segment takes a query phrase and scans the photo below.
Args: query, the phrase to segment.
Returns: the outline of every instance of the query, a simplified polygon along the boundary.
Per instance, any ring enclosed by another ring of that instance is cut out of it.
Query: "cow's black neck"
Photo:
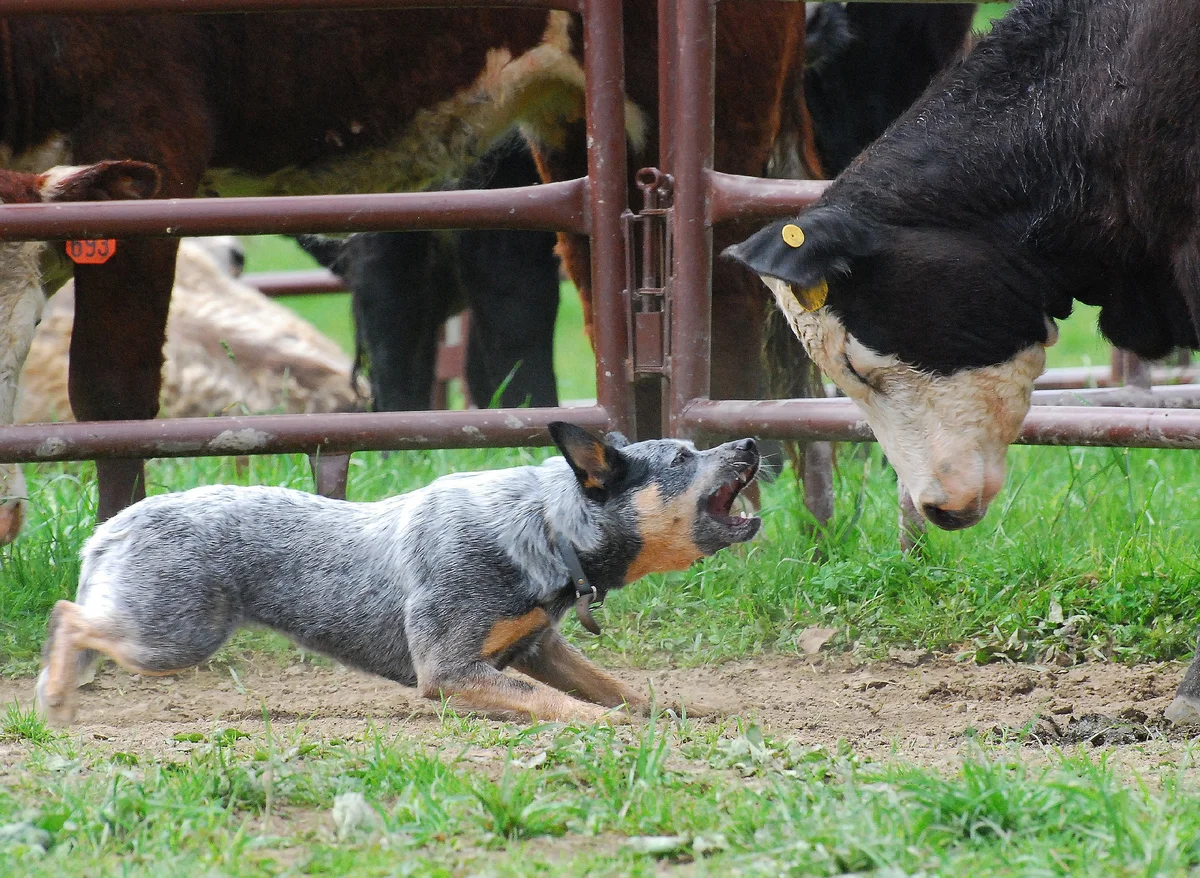
[[[1135,4],[1118,0],[1030,0],[1011,13],[964,60],[934,82],[923,98],[832,185],[823,201],[885,230],[886,250],[854,262],[851,289],[834,287],[829,300],[856,336],[873,348],[938,374],[1001,361],[1043,336],[1041,315],[1062,319],[1077,301],[1101,306],[1100,328],[1113,342],[1148,357],[1162,357],[1174,347],[1198,347],[1196,324],[1153,229],[1154,217],[1126,205],[1128,157],[1120,152],[1126,119],[1109,117],[1124,98],[1131,75],[1122,72]],[[907,259],[916,247],[922,258]]]

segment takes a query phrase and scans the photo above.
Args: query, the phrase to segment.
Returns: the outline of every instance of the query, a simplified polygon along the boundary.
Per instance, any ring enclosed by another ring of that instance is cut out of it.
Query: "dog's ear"
[[[627,462],[617,446],[609,441],[599,439],[580,427],[566,422],[553,422],[548,425],[550,435],[577,477],[585,494],[594,499],[601,499],[627,472]]]
[[[624,449],[630,444],[628,439],[620,432],[613,431],[606,434],[605,440],[607,444],[618,450]]]

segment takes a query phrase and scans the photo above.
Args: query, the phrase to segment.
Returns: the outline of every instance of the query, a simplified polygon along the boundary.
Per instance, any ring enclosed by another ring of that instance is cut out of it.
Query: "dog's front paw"
[[[677,704],[676,710],[688,717],[697,718],[711,718],[725,715],[727,711],[720,707],[702,702],[701,701],[682,701]]]
[[[35,692],[35,706],[37,714],[44,718],[50,726],[61,728],[68,726],[74,721],[77,708],[77,699],[73,691],[49,691],[47,671],[43,670],[39,676]]]
[[[669,713],[677,717],[699,718],[721,716],[728,712],[722,708],[697,701],[676,698],[657,702],[657,710],[663,713]],[[651,704],[647,701],[641,701],[626,706],[631,713],[645,717],[651,714]]]

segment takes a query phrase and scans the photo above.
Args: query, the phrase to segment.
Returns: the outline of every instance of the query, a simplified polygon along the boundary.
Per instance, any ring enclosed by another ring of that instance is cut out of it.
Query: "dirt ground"
[[[1178,663],[1132,666],[1089,664],[1064,669],[999,663],[981,666],[914,654],[906,660],[857,666],[845,657],[806,659],[773,658],[704,668],[650,671],[616,668],[612,671],[629,682],[645,687],[648,677],[663,697],[699,700],[761,725],[770,734],[804,744],[833,745],[844,739],[864,756],[884,758],[894,755],[926,765],[953,769],[976,735],[992,741],[1011,739],[1022,729],[1032,730],[1032,740],[1017,749],[1036,761],[1046,756],[1045,744],[1063,749],[1105,747],[1111,763],[1145,776],[1159,766],[1190,762],[1190,741],[1200,730],[1175,730],[1161,718],[1185,669]],[[308,736],[359,738],[371,721],[380,729],[418,736],[440,729],[439,705],[418,698],[414,690],[341,668],[257,658],[231,668],[219,665],[165,678],[133,677],[107,663],[81,695],[78,719],[70,731],[84,742],[115,750],[165,755],[191,746],[179,738],[229,725],[250,733],[262,730],[264,703],[275,734],[282,738],[301,730]],[[0,703],[32,703],[33,678],[0,680]],[[0,743],[0,763],[21,747]]]

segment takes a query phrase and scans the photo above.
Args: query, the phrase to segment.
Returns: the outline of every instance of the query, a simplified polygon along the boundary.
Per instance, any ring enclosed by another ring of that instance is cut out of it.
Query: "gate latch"
[[[670,362],[670,273],[672,262],[672,177],[656,168],[645,168],[638,171],[635,181],[642,193],[643,207],[637,214],[627,209],[622,216],[626,257],[626,284],[624,292],[630,317],[628,324],[628,348],[632,365],[632,378],[668,374]]]

